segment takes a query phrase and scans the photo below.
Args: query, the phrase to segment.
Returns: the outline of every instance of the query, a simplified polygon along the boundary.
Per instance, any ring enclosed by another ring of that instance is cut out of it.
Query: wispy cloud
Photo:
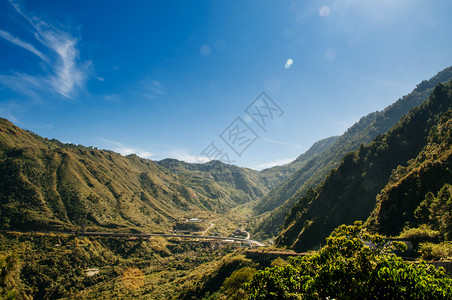
[[[12,43],[29,51],[41,58],[43,60],[48,62],[48,58],[46,57],[38,50],[32,45],[28,43],[24,42],[19,38],[12,35],[10,33],[0,29],[0,37],[1,37]]]
[[[111,95],[106,95],[104,96],[104,100],[110,101],[113,102],[121,102],[121,95],[117,94],[109,94]]]
[[[17,104],[15,102],[9,101],[11,102],[1,103],[0,106],[0,116],[7,119],[12,122],[16,124],[20,124],[19,120],[16,116],[16,112],[22,112],[27,110],[27,108]]]
[[[150,99],[154,99],[158,97],[159,96],[166,95],[166,91],[161,82],[156,80],[151,80],[143,83],[144,90],[142,94],[147,98]]]
[[[275,166],[284,165],[289,163],[295,160],[297,158],[287,158],[285,159],[279,159],[269,162],[256,165],[251,168],[255,169],[260,170],[273,167]]]
[[[210,158],[202,156],[198,156],[190,154],[187,150],[183,149],[178,149],[168,153],[164,157],[173,158],[190,163],[203,163],[213,160]]]
[[[331,123],[338,129],[338,133],[341,133],[345,131],[349,128],[353,126],[355,123],[359,121],[359,118],[351,118],[347,120],[331,120]]]
[[[109,144],[113,146],[114,147],[109,148],[114,151],[121,153],[123,155],[135,154],[143,158],[150,158],[154,155],[152,153],[142,149],[125,145],[119,142],[103,138],[98,139]]]
[[[54,91],[66,98],[72,99],[76,89],[82,86],[86,78],[91,63],[89,61],[85,62],[81,62],[79,58],[78,39],[74,37],[69,33],[61,30],[37,17],[27,15],[15,1],[9,0],[16,13],[22,16],[23,18],[31,27],[29,27],[34,37],[33,41],[25,41],[4,30],[0,30],[0,37],[36,55],[44,62],[42,72],[46,75],[38,75],[34,76],[18,72],[0,77],[0,83],[12,88],[19,86],[26,90]],[[39,51],[38,48],[43,48],[46,52]]]
[[[263,138],[261,139],[267,142],[279,145],[288,146],[293,148],[296,149],[298,149],[304,147],[298,144],[285,142],[283,142],[267,138]]]

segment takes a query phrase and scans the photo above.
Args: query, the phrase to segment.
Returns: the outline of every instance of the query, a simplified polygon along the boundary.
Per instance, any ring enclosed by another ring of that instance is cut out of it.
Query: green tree
[[[418,207],[415,212],[415,216],[424,222],[429,223],[444,236],[447,241],[452,239],[452,184],[445,184],[438,193],[436,197],[430,192],[426,195],[425,200],[422,201]]]
[[[0,300],[7,299],[16,299],[16,293],[14,289],[17,285],[16,281],[20,271],[20,262],[18,256],[14,253],[0,257]]]
[[[244,267],[240,269],[233,272],[224,282],[222,288],[226,296],[230,299],[241,299],[245,297],[246,293],[243,287],[243,285],[251,280],[253,276],[257,271],[256,269],[249,267]]]
[[[405,299],[452,299],[452,280],[445,275],[444,270],[436,268],[423,262],[416,265],[404,261],[391,252],[407,247],[401,243],[387,244],[383,237],[378,235],[370,235],[363,231],[361,223],[357,221],[354,225],[337,227],[327,239],[326,244],[321,250],[312,255],[292,259],[287,266],[268,268],[257,273],[246,287],[250,299]]]

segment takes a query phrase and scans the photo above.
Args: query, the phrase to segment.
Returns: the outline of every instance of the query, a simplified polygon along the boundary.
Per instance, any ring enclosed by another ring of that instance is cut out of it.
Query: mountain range
[[[303,196],[311,189],[320,184],[332,169],[338,167],[344,155],[351,151],[357,150],[362,144],[368,144],[377,136],[385,133],[414,107],[426,101],[436,85],[452,80],[452,66],[443,70],[430,79],[422,81],[411,93],[399,99],[394,103],[383,110],[371,113],[361,119],[347,130],[344,134],[336,138],[334,142],[317,156],[309,160],[277,187],[260,200],[256,207],[256,213],[262,215],[257,220],[253,228],[252,232],[257,238],[266,239],[277,235],[283,224],[287,214],[296,201]]]
[[[0,228],[5,229],[41,229],[74,230],[83,227],[95,230],[169,231],[176,221],[193,217],[204,218],[217,218],[237,207],[252,204],[255,217],[247,226],[255,239],[266,239],[277,236],[276,244],[299,250],[314,248],[335,226],[357,220],[367,220],[368,229],[393,235],[398,233],[407,225],[415,225],[419,223],[413,214],[428,192],[435,193],[450,181],[450,84],[444,84],[452,79],[452,66],[440,72],[429,80],[424,80],[410,93],[386,108],[363,117],[342,135],[322,139],[291,163],[259,171],[214,161],[201,164],[194,164],[172,159],[153,161],[133,155],[124,156],[112,151],[65,143],[44,138],[16,126],[4,118],[0,120]],[[405,199],[399,195],[411,195]]]
[[[397,235],[407,226],[419,225],[415,218],[415,211],[429,192],[436,194],[444,185],[452,182],[451,154],[452,104],[452,82],[445,84],[438,84],[427,101],[414,108],[386,133],[378,136],[369,144],[360,146],[358,150],[350,152],[343,157],[338,167],[330,171],[323,182],[316,189],[311,189],[295,203],[286,219],[282,230],[276,240],[277,245],[303,251],[314,248],[326,238],[333,229],[342,224],[351,224],[356,220],[365,220],[370,230],[389,235]]]

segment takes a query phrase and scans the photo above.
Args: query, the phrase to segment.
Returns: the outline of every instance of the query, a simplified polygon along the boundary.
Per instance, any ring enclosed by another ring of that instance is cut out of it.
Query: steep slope
[[[452,79],[452,66],[443,70],[429,80],[424,80],[409,94],[400,99],[380,112],[374,112],[362,118],[345,132],[335,143],[320,155],[309,161],[301,168],[288,178],[278,187],[261,200],[261,203],[273,203],[273,206],[278,208],[263,216],[253,225],[252,230],[253,235],[263,239],[275,236],[284,222],[285,215],[299,198],[306,194],[309,189],[317,186],[333,168],[336,168],[345,154],[351,151],[357,150],[360,145],[369,143],[377,136],[387,132],[403,116],[412,108],[427,100],[433,89],[437,84],[447,82]],[[264,211],[260,209],[257,213],[263,213]],[[261,207],[260,203],[255,207]]]
[[[180,182],[178,176],[148,160],[132,155],[125,157],[113,152],[68,144],[63,144],[55,140],[48,140],[18,128],[5,119],[0,119],[0,216],[2,228],[30,229],[73,228],[84,224],[91,227],[114,228],[134,228],[140,230],[165,230],[172,226],[170,221],[182,217],[196,216],[201,217],[214,213],[222,213],[238,204],[222,196],[212,199]]]
[[[304,168],[309,167],[308,164],[328,149],[337,141],[339,137],[333,136],[319,141],[315,143],[304,153],[292,162],[283,166],[278,166],[268,169],[260,171],[263,176],[267,176],[273,173],[281,173],[290,175]],[[277,186],[267,195],[263,198],[255,208],[256,214],[261,214],[273,210],[281,204],[276,199],[287,199],[297,191],[297,185],[291,184],[291,181],[287,181]]]
[[[220,161],[212,161],[202,164],[189,163],[173,159],[164,159],[155,163],[178,175],[179,180],[193,189],[211,199],[216,199],[221,197],[231,203],[241,204],[260,199],[294,172],[306,164],[306,162],[317,156],[334,143],[338,137],[330,137],[317,142],[307,151],[292,162],[281,166],[277,166],[259,171],[227,164]],[[260,203],[261,206],[266,204]]]
[[[429,142],[429,132],[440,124],[441,120],[449,119],[452,105],[452,83],[445,85],[439,84],[434,90],[428,101],[415,108],[398,122],[388,133],[378,136],[373,142],[366,146],[360,146],[358,150],[347,154],[342,160],[338,168],[332,170],[320,186],[307,192],[294,206],[287,217],[282,231],[276,241],[277,245],[290,247],[297,250],[305,250],[317,246],[336,227],[341,224],[350,224],[356,220],[366,220],[375,206],[377,194],[385,187],[393,169],[417,157],[420,152]]]
[[[155,163],[164,167],[177,175],[181,182],[201,194],[211,199],[222,199],[232,205],[240,204],[259,199],[268,192],[268,188],[258,171],[226,164],[220,161],[212,161],[202,164],[197,164],[189,163],[173,159],[164,159]]]
[[[407,166],[398,166],[392,173],[388,183],[377,196],[377,203],[366,223],[366,227],[374,231],[387,235],[397,235],[402,231],[405,226],[415,227],[423,223],[431,223],[427,220],[422,218],[422,214],[416,216],[416,211],[429,193],[436,194],[444,185],[452,183],[452,110],[442,116],[437,126],[433,127],[428,138],[428,143],[417,156],[416,158],[409,161]],[[436,211],[435,213],[452,215],[452,211],[446,212],[440,212]]]

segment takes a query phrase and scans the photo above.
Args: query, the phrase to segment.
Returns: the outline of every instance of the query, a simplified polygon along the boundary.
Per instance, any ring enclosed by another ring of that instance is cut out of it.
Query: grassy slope
[[[278,166],[268,169],[262,171],[262,174],[269,174],[277,172],[285,172],[289,169],[291,174],[305,168],[309,168],[309,165],[320,155],[325,151],[326,151],[336,142],[338,138],[336,135],[319,141],[315,143],[304,153],[291,163],[283,166]],[[280,199],[287,199],[296,192],[297,186],[291,180],[287,180],[273,189],[255,206],[255,211],[258,215],[273,210],[282,204]]]
[[[220,161],[212,161],[202,164],[194,164],[172,159],[167,159],[156,162],[157,164],[166,168],[170,171],[177,174],[179,179],[185,184],[193,189],[209,198],[214,199],[222,198],[233,204],[242,204],[259,199],[268,192],[268,186],[260,176],[258,171],[226,164]]]
[[[184,184],[179,176],[152,162],[133,155],[125,157],[111,151],[99,150],[88,147],[63,144],[55,140],[51,141],[20,129],[4,119],[0,119],[0,211],[1,227],[6,228],[37,229],[52,228],[73,228],[84,223],[88,226],[108,228],[131,228],[149,230],[164,230],[171,227],[171,220],[189,216],[206,217],[210,214],[223,213],[238,204],[232,199],[220,195],[214,199],[207,196],[203,190],[197,191]]]

